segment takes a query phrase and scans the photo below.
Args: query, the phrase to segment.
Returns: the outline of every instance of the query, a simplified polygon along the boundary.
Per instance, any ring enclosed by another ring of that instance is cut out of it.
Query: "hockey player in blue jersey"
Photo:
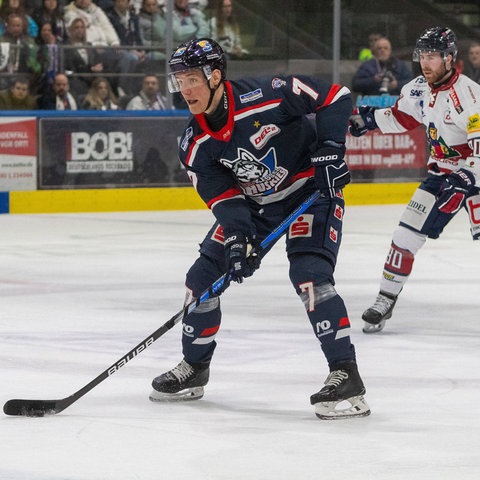
[[[319,419],[334,419],[368,415],[370,410],[364,399],[365,388],[358,372],[354,347],[350,340],[350,324],[345,304],[334,288],[334,271],[342,234],[344,207],[342,188],[351,181],[348,167],[344,161],[346,132],[352,107],[351,95],[347,88],[305,76],[275,76],[271,78],[230,81],[226,80],[226,58],[221,48],[214,40],[202,38],[180,45],[170,57],[169,90],[181,93],[193,116],[180,141],[179,156],[197,192],[214,214],[216,221],[201,244],[199,257],[186,274],[187,303],[197,297],[226,272],[231,281],[240,282],[252,275],[271,246],[255,255],[249,255],[252,246],[256,246],[292,211],[318,188],[322,196],[290,226],[286,236],[286,249],[290,267],[290,279],[306,310],[310,322],[328,363],[330,372],[322,389],[309,398]],[[182,338],[183,359],[175,368],[153,379],[151,401],[190,400],[202,398],[209,376],[210,363],[216,346],[215,338],[221,323],[220,296],[213,296],[184,318]],[[347,409],[338,405],[345,400],[349,402]]]

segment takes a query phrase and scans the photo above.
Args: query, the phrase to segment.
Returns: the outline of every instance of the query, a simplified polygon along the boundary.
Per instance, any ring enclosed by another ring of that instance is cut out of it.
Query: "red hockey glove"
[[[311,157],[311,163],[315,168],[314,172],[316,185],[322,194],[327,194],[332,198],[335,196],[336,192],[340,190],[351,181],[351,178],[347,164],[344,160],[345,150],[346,145],[329,140],[322,143]]]
[[[475,184],[475,176],[470,172],[464,169],[460,169],[447,176],[442,185],[441,186],[440,192],[437,196],[437,207],[442,213],[453,214],[457,213],[464,203],[466,195]]]
[[[363,135],[368,131],[377,129],[379,127],[376,123],[374,114],[376,107],[365,106],[361,106],[354,109],[352,114],[349,119],[349,131],[352,136],[359,137]]]
[[[243,233],[234,233],[225,239],[224,247],[227,272],[229,276],[228,280],[234,281],[238,283],[242,283],[244,278],[253,275],[254,271],[260,267],[261,260],[255,248],[255,253],[249,254],[256,242],[254,241],[251,242]]]

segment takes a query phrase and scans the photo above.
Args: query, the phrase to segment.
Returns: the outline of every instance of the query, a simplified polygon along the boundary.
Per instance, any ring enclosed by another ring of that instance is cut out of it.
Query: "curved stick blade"
[[[52,415],[58,413],[57,405],[57,401],[53,400],[36,400],[14,399],[6,402],[3,408],[3,410],[6,415],[17,416],[40,417],[47,415]]]

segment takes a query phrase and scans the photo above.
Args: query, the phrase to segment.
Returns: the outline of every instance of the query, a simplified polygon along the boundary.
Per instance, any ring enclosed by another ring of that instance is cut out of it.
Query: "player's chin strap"
[[[210,87],[210,80],[208,80],[210,95],[208,103],[203,113],[205,113],[210,107],[213,101],[214,95],[222,83],[223,85],[223,80],[219,82],[219,84],[215,87],[214,88]]]

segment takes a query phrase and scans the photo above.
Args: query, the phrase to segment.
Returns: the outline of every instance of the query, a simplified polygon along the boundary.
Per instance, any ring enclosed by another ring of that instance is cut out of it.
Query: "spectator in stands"
[[[70,92],[69,78],[63,73],[59,73],[55,76],[53,84],[39,99],[39,108],[45,110],[78,110],[78,104],[76,99]]]
[[[33,11],[32,17],[39,27],[39,28],[47,22],[52,25],[52,31],[58,41],[62,42],[66,40],[67,36],[66,28],[63,16],[63,8],[59,4],[59,0],[42,0],[42,6]]]
[[[372,52],[375,42],[382,37],[383,37],[383,35],[377,32],[371,32],[368,36],[368,47],[365,47],[361,49],[358,56],[358,60],[364,62],[368,60],[370,60],[374,58],[373,52]]]
[[[142,47],[142,41],[139,23],[139,18],[135,11],[134,7],[129,5],[129,0],[114,0],[114,5],[106,11],[107,16],[112,24],[120,40],[121,46]],[[145,58],[145,53],[143,49],[132,49],[125,50],[125,55],[129,55],[131,59],[132,68],[136,71]],[[134,76],[125,79],[124,85],[128,84],[125,91],[132,93],[136,91],[139,86]]]
[[[12,12],[7,18],[5,23],[6,31],[0,38],[0,58],[0,72],[4,72],[12,74],[40,74],[41,67],[37,60],[37,47],[33,39],[26,34],[25,24],[22,16]],[[9,86],[0,80],[0,88],[5,88]]]
[[[72,76],[70,83],[71,88],[75,95],[83,95],[87,93],[92,83],[95,74],[103,74],[104,67],[100,53],[93,47],[91,43],[86,41],[86,26],[84,18],[79,17],[73,20],[68,28],[69,38],[65,45],[64,54],[64,67],[67,74]]]
[[[209,28],[208,23],[204,14],[201,10],[189,6],[189,0],[174,0],[172,20],[173,38],[174,42],[179,43],[185,42],[197,38],[208,37],[209,33]]]
[[[160,86],[158,78],[154,75],[146,75],[143,79],[141,91],[127,103],[126,110],[163,110],[167,109],[166,99],[160,93]]]
[[[211,38],[217,41],[223,49],[226,54],[231,58],[241,58],[248,55],[248,51],[243,48],[241,38],[239,25],[234,14],[233,4],[233,0],[217,0],[215,12],[210,21],[210,31]]]
[[[463,71],[462,73],[478,83],[480,83],[480,42],[472,42],[469,47],[468,52],[468,59],[464,61]]]
[[[62,58],[61,46],[62,42],[54,33],[55,25],[51,22],[46,22],[39,25],[40,31],[37,41],[38,47],[37,60],[41,67],[41,72],[36,87],[36,91],[39,95],[43,94],[45,90],[52,86],[54,81],[55,76],[59,70]]]
[[[166,21],[163,12],[159,7],[157,0],[143,0],[139,15],[139,24],[143,46],[155,47],[159,50],[147,50],[146,59],[156,61],[165,59],[165,47]]]
[[[105,11],[119,38],[121,45],[136,46],[140,46],[143,44],[140,32],[139,19],[133,6],[129,5],[129,0],[114,0],[114,3],[112,7]]]
[[[10,15],[14,13],[20,16],[27,27],[25,33],[32,38],[36,38],[39,32],[38,26],[32,18],[28,15],[23,3],[24,0],[3,0],[1,4],[0,11],[0,35],[3,35],[6,31],[6,26],[4,22]]]
[[[413,78],[412,73],[406,62],[392,56],[392,47],[390,41],[385,36],[375,41],[373,49],[374,58],[361,64],[354,76],[352,80],[352,91],[367,95],[379,95],[387,93],[391,95],[399,95],[401,88]]]
[[[33,110],[37,109],[37,102],[35,97],[30,94],[29,81],[27,77],[17,77],[12,80],[11,88],[0,91],[0,110]]]
[[[93,81],[91,86],[86,96],[82,105],[82,108],[86,110],[118,110],[118,100],[111,87],[107,79],[102,77],[96,77]]]
[[[65,7],[64,19],[68,27],[74,19],[79,17],[85,19],[86,29],[86,40],[95,46],[100,47],[116,47],[120,46],[120,40],[113,26],[105,12],[91,0],[74,0]],[[138,61],[138,57],[125,50],[119,49],[105,48],[102,54],[102,59],[104,66],[106,72],[116,73],[112,78],[111,82],[115,85],[116,90],[118,86],[127,91],[129,87],[129,75],[135,71]]]
[[[208,8],[211,1],[209,0],[188,0],[188,4],[191,8],[195,8],[202,11],[202,12]],[[164,8],[166,4],[166,0],[157,0],[159,7]],[[134,0],[134,4],[137,1],[139,0]]]
[[[64,10],[64,19],[68,28],[75,18],[83,18],[86,26],[86,40],[90,43],[95,46],[113,47],[120,46],[120,40],[115,30],[105,12],[90,0],[74,0],[66,6]]]

